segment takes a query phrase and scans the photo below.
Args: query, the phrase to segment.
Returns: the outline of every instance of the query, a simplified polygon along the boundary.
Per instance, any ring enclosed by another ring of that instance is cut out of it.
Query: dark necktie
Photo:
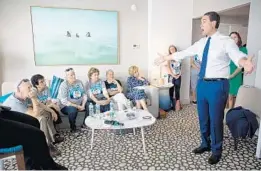
[[[206,69],[208,57],[209,46],[210,44],[211,37],[209,37],[205,46],[203,53],[202,61],[201,63],[199,75],[199,79],[203,79],[205,76]]]

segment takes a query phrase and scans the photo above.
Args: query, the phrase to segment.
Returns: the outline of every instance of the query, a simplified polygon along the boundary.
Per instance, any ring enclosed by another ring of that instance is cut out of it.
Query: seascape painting
[[[33,36],[35,65],[39,66],[62,65],[86,65],[119,64],[119,57],[118,16],[118,12],[114,11],[104,11],[94,10],[76,9],[58,8],[36,7],[31,7],[31,15]]]

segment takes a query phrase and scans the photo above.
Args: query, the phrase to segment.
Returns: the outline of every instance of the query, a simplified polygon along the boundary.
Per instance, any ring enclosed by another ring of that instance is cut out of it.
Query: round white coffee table
[[[94,117],[88,116],[85,120],[85,124],[92,129],[91,146],[91,150],[93,146],[94,136],[94,131],[100,129],[107,129],[105,130],[112,129],[112,130],[119,129],[133,129],[135,135],[135,128],[141,128],[142,141],[143,145],[143,150],[145,154],[146,152],[146,150],[144,132],[143,127],[148,126],[149,126],[155,123],[156,119],[154,118],[152,114],[147,111],[143,110],[138,110],[137,114],[135,115],[137,116],[135,119],[129,120],[126,115],[126,111],[120,111],[116,112],[116,116],[113,120],[117,121],[124,124],[123,126],[117,126],[109,125],[104,123],[105,120],[110,120],[110,118],[108,117]],[[150,117],[150,119],[145,119],[142,117]]]

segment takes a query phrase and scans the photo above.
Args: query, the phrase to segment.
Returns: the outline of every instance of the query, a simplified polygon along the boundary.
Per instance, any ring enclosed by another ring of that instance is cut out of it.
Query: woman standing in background
[[[169,89],[169,93],[171,102],[172,102],[173,110],[179,111],[181,109],[180,98],[181,77],[181,60],[171,60],[170,62],[169,60],[166,66],[167,71],[169,78],[169,82],[173,84],[175,85]],[[173,54],[173,53],[177,52],[177,48],[173,45],[170,45],[169,48],[169,54]],[[174,94],[174,90],[175,92],[175,97]]]
[[[231,59],[230,65],[230,69],[229,84],[230,82],[229,97],[228,103],[229,109],[230,109],[234,107],[235,99],[237,95],[239,87],[241,86],[243,82],[243,78],[242,73],[243,75],[242,69],[237,67],[233,62]],[[241,51],[246,54],[248,53],[247,50],[247,48],[242,46],[242,42],[240,34],[237,32],[232,32],[231,31],[230,36],[235,42],[238,46],[240,51]]]

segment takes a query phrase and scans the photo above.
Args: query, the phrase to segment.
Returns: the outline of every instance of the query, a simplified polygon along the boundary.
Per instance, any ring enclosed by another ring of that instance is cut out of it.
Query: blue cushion
[[[64,79],[54,76],[53,77],[50,89],[51,97],[51,98],[56,99],[58,95],[59,88],[61,84],[64,80]]]
[[[21,151],[23,149],[22,145],[19,145],[14,147],[8,148],[0,148],[0,154],[2,154],[15,153]]]
[[[4,101],[13,93],[8,93],[8,94],[1,96],[0,97],[0,103],[4,103]]]

